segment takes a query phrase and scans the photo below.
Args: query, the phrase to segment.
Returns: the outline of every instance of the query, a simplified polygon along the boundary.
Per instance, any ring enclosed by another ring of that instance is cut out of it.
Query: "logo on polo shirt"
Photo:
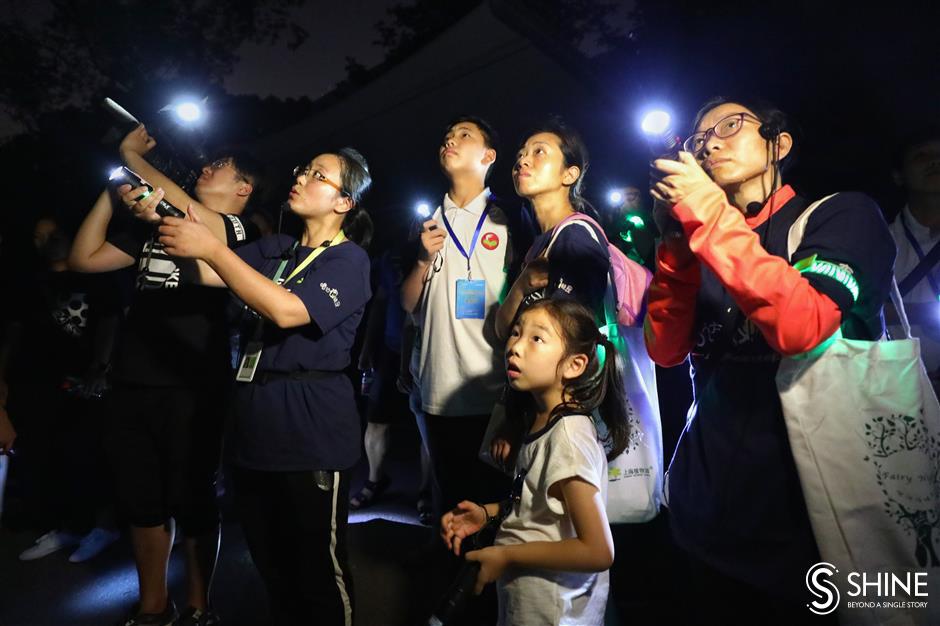
[[[321,290],[325,292],[329,296],[333,302],[335,307],[338,308],[341,306],[341,302],[339,298],[339,292],[337,289],[329,287],[328,283],[322,282],[320,285]]]
[[[499,246],[499,240],[498,235],[492,232],[489,232],[484,234],[481,240],[481,244],[485,249],[489,250],[493,250]]]

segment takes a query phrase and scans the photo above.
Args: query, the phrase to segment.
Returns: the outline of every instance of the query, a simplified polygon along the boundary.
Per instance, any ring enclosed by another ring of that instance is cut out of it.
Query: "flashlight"
[[[615,207],[619,206],[623,203],[624,199],[624,194],[618,189],[614,189],[608,192],[607,199],[610,206]]]
[[[666,154],[673,155],[681,148],[682,138],[672,130],[672,122],[671,115],[663,110],[651,110],[642,117],[641,128],[647,138],[650,149],[656,155]]]
[[[153,187],[145,183],[139,175],[125,166],[120,166],[111,170],[109,177],[109,182],[113,183],[115,187],[124,184],[129,184],[133,187],[147,186],[147,193],[137,198],[137,200],[143,199],[148,195],[153,192]],[[159,203],[154,209],[156,213],[162,217],[168,216],[181,218],[185,218],[185,213],[162,198]]]
[[[192,126],[203,121],[206,115],[205,106],[207,98],[203,98],[202,102],[187,98],[183,98],[160,109],[161,112],[169,112],[175,115],[176,119],[185,126]]]

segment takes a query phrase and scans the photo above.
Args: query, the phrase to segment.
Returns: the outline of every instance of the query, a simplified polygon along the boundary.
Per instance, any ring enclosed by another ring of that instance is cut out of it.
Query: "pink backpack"
[[[552,246],[562,230],[572,224],[579,224],[589,232],[592,238],[600,244],[606,246],[610,257],[609,282],[613,287],[613,294],[616,300],[613,304],[613,309],[616,313],[617,323],[624,326],[638,326],[642,324],[645,313],[646,293],[653,277],[649,270],[628,258],[621,250],[609,242],[603,229],[595,220],[583,213],[574,213],[556,225],[544,253],[547,257]],[[603,240],[598,239],[598,232]]]

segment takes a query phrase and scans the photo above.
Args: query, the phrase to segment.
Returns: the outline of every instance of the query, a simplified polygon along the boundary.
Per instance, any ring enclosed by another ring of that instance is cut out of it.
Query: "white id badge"
[[[262,351],[263,345],[262,341],[252,341],[247,344],[238,369],[235,379],[239,382],[251,382],[257,369]]]

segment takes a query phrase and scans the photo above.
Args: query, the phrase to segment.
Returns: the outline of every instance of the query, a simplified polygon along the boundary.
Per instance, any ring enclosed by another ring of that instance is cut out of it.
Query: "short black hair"
[[[689,132],[690,136],[695,131],[702,119],[708,112],[717,107],[729,103],[738,104],[752,111],[763,124],[772,124],[781,132],[785,132],[793,136],[793,144],[789,153],[778,162],[781,173],[789,169],[796,161],[802,138],[802,133],[795,121],[778,107],[772,103],[760,97],[745,96],[741,97],[716,96],[706,101],[699,109],[695,116]]]
[[[487,121],[480,117],[473,115],[462,114],[453,118],[446,126],[444,130],[445,135],[455,126],[462,122],[470,122],[477,126],[483,135],[485,146],[498,152],[498,137],[494,128]]]
[[[935,142],[940,142],[940,125],[936,124],[929,124],[927,125],[918,125],[916,129],[909,132],[901,137],[895,144],[892,156],[892,166],[895,170],[899,170],[903,167],[904,161],[908,154],[913,150],[928,143]]]
[[[468,122],[477,126],[483,135],[484,143],[486,147],[495,151],[497,156],[487,169],[484,179],[484,183],[489,179],[499,154],[498,142],[499,140],[495,130],[487,121],[480,117],[472,115],[462,114],[453,118],[447,125],[444,130],[445,135],[455,126],[463,122]]]
[[[252,154],[244,150],[229,146],[216,150],[209,163],[222,159],[230,161],[237,174],[242,177],[253,187],[245,207],[243,214],[247,215],[261,199],[264,180],[264,168],[260,161]]]

